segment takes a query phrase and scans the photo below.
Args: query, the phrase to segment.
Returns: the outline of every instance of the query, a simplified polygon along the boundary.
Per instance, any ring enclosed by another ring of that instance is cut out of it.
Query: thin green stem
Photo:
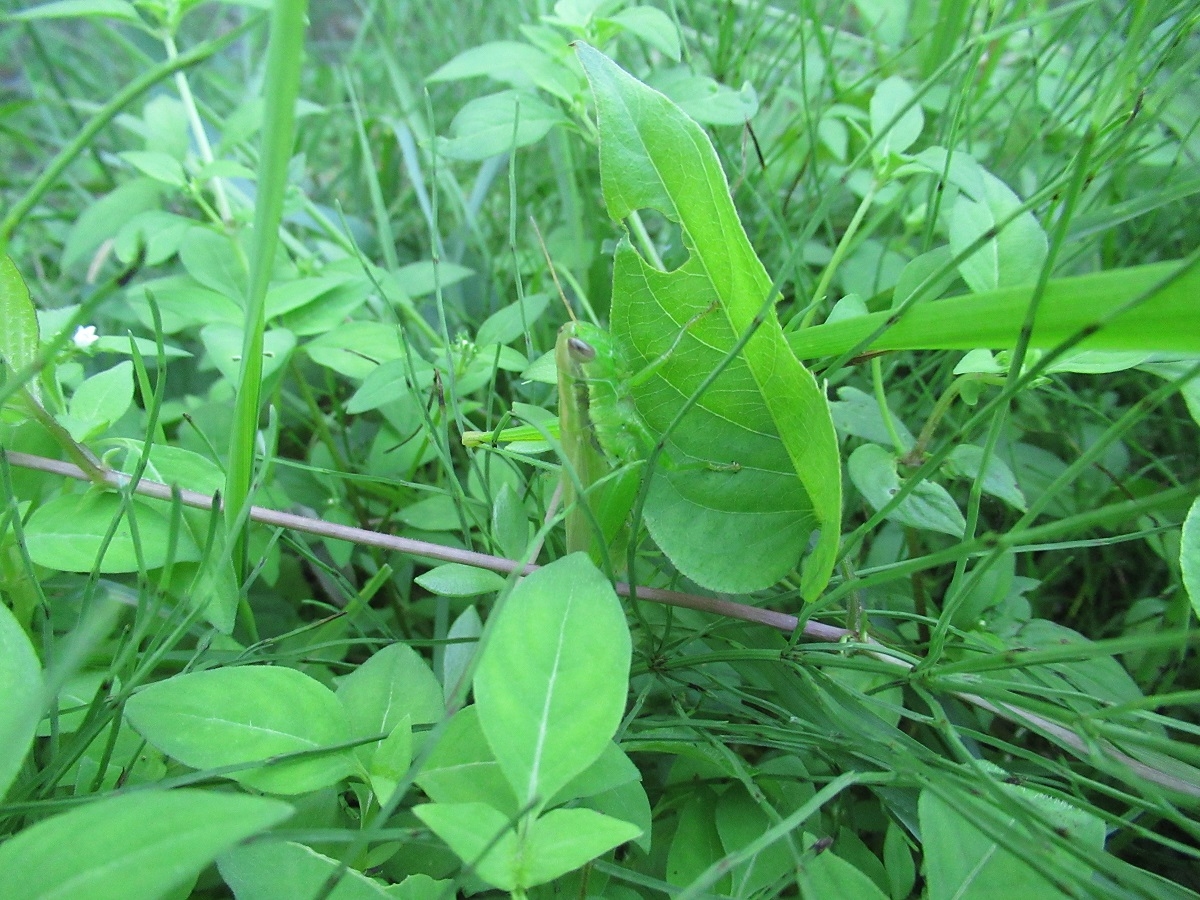
[[[18,225],[57,181],[70,164],[88,148],[94,138],[127,106],[155,85],[172,75],[207,59],[238,39],[258,23],[262,17],[255,16],[221,36],[204,42],[172,60],[167,60],[132,81],[109,100],[59,152],[20,199],[16,201],[0,223],[0,245],[6,244]]]

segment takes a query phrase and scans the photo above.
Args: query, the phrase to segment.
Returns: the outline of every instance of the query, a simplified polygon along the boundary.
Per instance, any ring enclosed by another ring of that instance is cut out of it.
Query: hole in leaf
[[[639,237],[635,218],[631,216],[630,236],[634,247],[648,265],[661,271],[673,272],[686,263],[689,253],[684,243],[680,225],[668,219],[660,212],[651,208],[642,208],[635,215],[639,218],[657,253],[661,262],[647,258],[647,252]]]

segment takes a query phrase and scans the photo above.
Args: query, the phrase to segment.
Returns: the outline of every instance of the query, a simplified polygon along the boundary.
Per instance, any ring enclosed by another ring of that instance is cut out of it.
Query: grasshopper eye
[[[591,344],[577,337],[572,337],[568,339],[567,345],[572,358],[579,362],[589,362],[595,359],[596,355],[596,350]]]

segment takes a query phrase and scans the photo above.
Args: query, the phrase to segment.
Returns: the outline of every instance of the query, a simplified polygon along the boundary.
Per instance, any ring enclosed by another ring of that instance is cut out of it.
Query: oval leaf
[[[1183,525],[1180,549],[1180,564],[1184,586],[1196,615],[1200,618],[1200,496],[1191,505]]]
[[[58,496],[35,510],[25,528],[27,548],[34,562],[56,571],[89,572],[94,568],[112,521],[120,512],[121,499],[111,493]],[[194,561],[200,559],[200,552],[186,528],[177,528],[172,549],[170,521],[158,508],[134,500],[124,515],[105,551],[99,566],[100,573],[119,573],[139,571],[142,564],[147,568],[159,568],[167,564],[169,552],[173,549],[173,561]],[[130,512],[137,518],[137,540],[129,526]],[[137,551],[140,545],[141,564]]]
[[[604,753],[620,721],[627,692],[631,644],[624,613],[611,586],[583,554],[572,554],[530,575],[511,592],[491,627],[474,680],[480,723],[499,764],[522,805],[544,803]]]
[[[99,800],[37,823],[0,845],[0,880],[6,900],[32,900],[36,898],[86,898],[90,900],[156,900],[194,877],[225,849],[290,817],[293,808],[279,800],[210,791],[180,789],[171,792],[147,791]]]
[[[352,735],[345,711],[331,691],[303,673],[282,667],[246,666],[178,675],[152,685],[134,695],[126,705],[125,714],[130,723],[155,747],[183,764],[198,769],[262,762],[281,754],[315,750],[351,740]],[[249,768],[230,773],[230,778],[264,791],[285,794],[304,793],[334,784],[353,770],[351,752],[344,750],[260,768]]]
[[[914,486],[908,495],[885,517],[900,524],[919,529],[935,531],[961,537],[965,529],[965,520],[958,506],[946,490],[936,483],[926,481]],[[874,444],[864,444],[852,453],[848,462],[848,470],[851,480],[873,509],[879,510],[888,504],[905,483],[898,475],[896,458],[886,449]]]
[[[0,696],[4,697],[4,702],[0,704],[0,799],[2,799],[18,772],[35,735],[42,710],[44,685],[38,658],[24,631],[6,605],[0,602]]]
[[[299,843],[258,841],[226,852],[217,863],[222,877],[239,900],[292,900],[317,896],[324,882],[342,866],[340,862]],[[385,900],[391,895],[379,884],[354,869],[341,871],[336,889],[329,895],[333,900]]]

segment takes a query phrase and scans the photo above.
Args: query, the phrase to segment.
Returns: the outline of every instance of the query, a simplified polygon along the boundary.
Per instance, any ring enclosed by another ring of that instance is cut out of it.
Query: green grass
[[[569,3],[318,4],[236,5],[83,1],[61,5],[2,4],[0,239],[12,264],[0,271],[0,490],[0,880],[9,896],[268,898],[367,896],[791,897],[1196,896],[1200,806],[1195,618],[1200,607],[1200,347],[1198,15],[1188,3],[963,4]],[[564,312],[557,281],[576,315],[610,329],[617,373],[586,385],[602,451],[627,468],[590,491],[588,521],[617,532],[592,562],[566,553],[560,480],[553,347]]]

